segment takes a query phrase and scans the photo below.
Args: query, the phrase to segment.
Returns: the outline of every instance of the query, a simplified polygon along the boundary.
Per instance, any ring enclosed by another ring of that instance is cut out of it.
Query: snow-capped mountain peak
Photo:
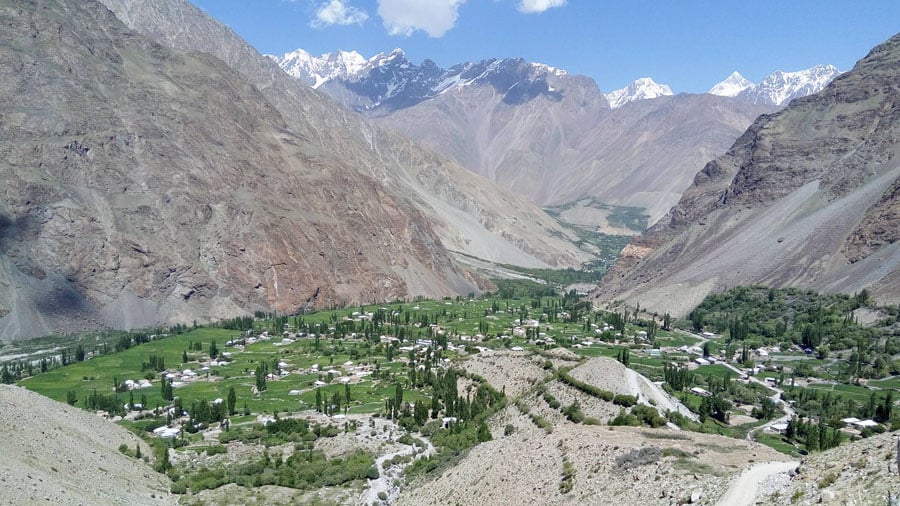
[[[337,78],[346,79],[356,75],[363,70],[368,62],[365,57],[355,51],[339,51],[315,57],[302,49],[298,49],[279,57],[271,55],[265,55],[273,60],[290,75],[307,83],[313,88],[317,88],[328,81]]]
[[[735,71],[724,80],[713,86],[707,93],[714,95],[729,97],[734,97],[749,88],[753,87],[753,83],[748,80],[737,71]]]
[[[770,74],[751,90],[748,90],[748,95],[753,98],[756,103],[765,103],[777,105],[785,105],[793,99],[799,97],[803,97],[817,93],[841,73],[834,65],[816,65],[815,67],[794,72],[783,72],[778,70]]]
[[[753,84],[737,72],[733,72],[730,76],[710,89],[708,93],[721,96],[734,97],[740,100],[757,104],[783,106],[795,98],[811,95],[819,92],[841,73],[834,65],[818,65],[808,69],[792,72],[776,71],[768,75],[759,84]]]
[[[649,99],[674,95],[671,89],[668,85],[656,83],[651,77],[643,77],[636,80],[624,88],[613,91],[605,95],[610,107],[614,109],[636,100]]]
[[[493,59],[458,64],[448,69],[441,68],[429,59],[418,65],[410,62],[402,49],[396,48],[388,53],[380,53],[368,58],[355,51],[340,51],[314,56],[301,49],[270,58],[289,74],[313,87],[342,98],[351,107],[358,110],[405,108],[433,97],[475,85],[490,85],[510,103],[521,103],[543,95],[557,100],[573,78],[564,70],[541,63],[527,62],[520,58]],[[710,89],[707,93],[752,103],[779,106],[786,105],[791,99],[817,93],[841,73],[833,65],[819,65],[809,69],[793,72],[774,71],[758,84],[754,84],[736,71]],[[653,99],[674,94],[669,86],[657,83],[649,77],[642,77],[623,88],[604,95],[613,110],[635,100]]]
[[[814,94],[821,90],[842,72],[832,65],[818,65],[809,69],[792,72],[775,71],[758,84],[744,93],[748,99],[756,103],[764,103],[781,106],[786,104],[794,98]]]

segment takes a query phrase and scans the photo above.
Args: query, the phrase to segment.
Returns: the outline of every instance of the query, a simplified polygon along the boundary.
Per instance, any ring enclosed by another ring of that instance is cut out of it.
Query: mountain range
[[[452,87],[470,86],[474,80],[487,78],[498,68],[508,67],[511,59],[491,60],[456,65],[447,70],[439,68],[433,61],[426,59],[419,65],[410,62],[402,50],[397,48],[389,53],[380,53],[368,58],[355,51],[339,51],[313,56],[301,48],[281,56],[267,55],[289,74],[317,89],[334,90],[335,86],[327,86],[329,82],[341,82],[356,94],[368,97],[368,103],[347,103],[352,107],[363,110],[380,107],[390,109],[406,107],[448,91]],[[832,65],[818,65],[811,68],[793,72],[775,71],[755,85],[736,71],[722,81],[712,86],[707,93],[720,96],[733,97],[750,103],[780,106],[786,105],[790,100],[818,92],[841,72]],[[622,88],[604,94],[611,108],[617,108],[629,102],[674,95],[669,85],[656,83],[651,77],[642,77]],[[566,71],[538,63],[531,63],[537,73],[544,71],[560,75]],[[521,86],[520,80],[509,84]]]
[[[597,296],[602,301],[624,300],[655,311],[684,315],[709,294],[733,286],[755,284],[778,287],[797,286],[827,292],[855,293],[865,288],[882,303],[896,303],[900,298],[900,143],[900,90],[896,85],[900,76],[900,33],[876,48],[817,94],[791,101],[784,110],[759,117],[724,155],[706,164],[667,216],[628,246],[614,269],[604,279]]]
[[[707,94],[673,94],[669,88],[644,77],[625,89],[604,94],[594,80],[547,65],[518,59],[496,59],[458,64],[445,71],[427,59],[420,66],[410,62],[399,48],[388,53],[366,58],[355,52],[341,52],[312,57],[302,49],[274,59],[285,71],[381,125],[415,139],[501,186],[542,206],[571,206],[587,197],[603,203],[644,209],[651,224],[662,217],[678,200],[700,166],[721,154],[759,114],[776,111],[779,106],[765,101],[722,96]],[[580,222],[612,232],[601,212],[584,210]],[[797,79],[784,81],[791,86],[801,83]]]

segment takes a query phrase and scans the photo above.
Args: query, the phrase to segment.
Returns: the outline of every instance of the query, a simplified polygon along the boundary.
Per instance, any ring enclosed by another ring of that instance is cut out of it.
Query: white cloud
[[[365,12],[348,4],[343,0],[332,0],[319,4],[316,9],[316,18],[310,23],[315,27],[322,27],[334,25],[342,25],[361,24],[368,19],[369,15]]]
[[[430,37],[437,38],[441,37],[454,26],[458,17],[458,8],[466,0],[378,0],[378,13],[381,18],[386,29],[390,35],[398,35],[409,36],[417,30],[421,30],[427,33]]]
[[[520,12],[527,13],[540,13],[555,7],[560,7],[566,4],[566,0],[521,0],[518,8]]]

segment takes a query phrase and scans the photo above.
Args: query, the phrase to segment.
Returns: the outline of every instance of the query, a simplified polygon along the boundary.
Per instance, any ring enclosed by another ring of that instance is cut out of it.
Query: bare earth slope
[[[900,226],[900,201],[896,198],[900,176],[900,87],[900,36],[896,36],[871,51],[853,70],[837,78],[819,94],[795,100],[781,112],[759,118],[724,156],[706,165],[668,216],[631,245],[597,291],[601,300],[624,299],[656,311],[684,314],[710,293],[734,285],[760,283],[773,286],[801,286],[829,292],[842,291],[851,293],[867,287],[884,303],[900,301]]]
[[[401,495],[397,505],[444,505],[585,504],[598,505],[621,504],[664,505],[688,503],[693,495],[699,504],[715,504],[715,499],[725,492],[733,475],[746,466],[749,461],[777,461],[787,459],[769,448],[754,443],[713,435],[622,427],[587,426],[564,423],[556,426],[550,435],[535,427],[527,417],[520,415],[507,421],[515,427],[513,435],[503,436],[503,428],[494,432],[495,440],[475,446],[456,466],[431,481],[416,483]],[[564,458],[572,463],[575,472],[573,489],[565,494],[560,491]],[[643,449],[647,456],[642,466],[637,453]]]
[[[123,454],[117,448],[123,443],[133,451],[139,444],[144,456],[152,453],[147,445],[128,431],[95,415],[14,386],[0,385],[0,468],[0,504],[67,504],[94,505],[124,504],[143,505],[171,505],[178,500],[169,494],[169,482],[166,477],[155,472],[150,465]]]
[[[606,357],[597,357],[589,360],[570,371],[570,375],[576,379],[604,390],[619,394],[631,395],[636,397],[639,403],[656,406],[661,412],[670,411],[676,411],[691,419],[697,419],[695,415],[677,399],[667,393],[663,389],[632,369],[626,367],[616,360]]]
[[[843,504],[891,504],[890,498],[900,498],[900,481],[897,468],[898,432],[877,435],[809,456],[802,461],[798,471],[786,484],[769,492],[767,496],[759,498],[760,502],[767,504],[783,503],[789,500],[793,504],[801,505],[822,504],[830,505]]]

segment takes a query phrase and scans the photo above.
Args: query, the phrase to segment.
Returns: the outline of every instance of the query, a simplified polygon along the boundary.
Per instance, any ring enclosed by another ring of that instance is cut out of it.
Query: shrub
[[[826,488],[831,485],[836,481],[838,477],[836,473],[832,471],[825,475],[818,483],[818,489],[822,489]]]
[[[213,445],[206,448],[206,453],[211,456],[214,455],[227,453],[227,448],[223,445]]]
[[[187,487],[184,482],[178,481],[180,482],[173,482],[170,487],[170,493],[175,494],[182,495],[187,493]]]
[[[618,468],[625,470],[654,463],[661,459],[664,453],[657,447],[647,447],[629,451],[631,452],[618,456],[615,460]]]

